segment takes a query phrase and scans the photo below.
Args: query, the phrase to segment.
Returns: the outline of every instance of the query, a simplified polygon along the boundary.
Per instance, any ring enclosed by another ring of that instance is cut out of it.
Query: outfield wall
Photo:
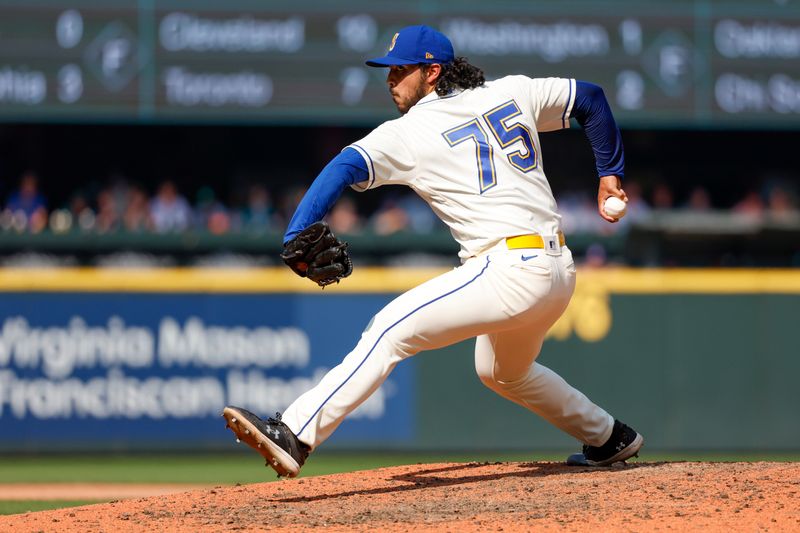
[[[442,271],[435,269],[362,269],[341,284],[322,291],[284,269],[224,270],[0,270],[0,450],[70,449],[215,448],[230,446],[231,437],[218,415],[223,405],[233,402],[265,415],[281,410],[331,368],[354,344],[373,314],[395,295]],[[652,449],[693,450],[800,450],[800,387],[795,383],[800,375],[800,270],[652,270],[610,269],[579,272],[578,288],[569,309],[551,331],[540,359],[600,404],[642,431]],[[329,442],[330,447],[385,449],[550,449],[575,447],[574,441],[484,388],[473,371],[472,341],[424,354],[400,364],[380,390],[346,422]]]

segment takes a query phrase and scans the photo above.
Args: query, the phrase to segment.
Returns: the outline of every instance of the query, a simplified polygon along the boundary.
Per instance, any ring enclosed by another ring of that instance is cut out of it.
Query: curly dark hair
[[[485,83],[485,79],[483,71],[479,68],[471,65],[465,57],[456,57],[453,62],[446,64],[442,64],[442,72],[437,81],[435,89],[436,93],[440,96],[444,96],[450,93],[456,88],[465,89],[469,89],[481,86]]]

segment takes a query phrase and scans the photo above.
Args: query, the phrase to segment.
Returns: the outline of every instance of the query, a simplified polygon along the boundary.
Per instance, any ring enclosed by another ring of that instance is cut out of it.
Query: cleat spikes
[[[225,417],[237,443],[243,443],[257,451],[259,456],[263,457],[265,466],[275,470],[278,474],[278,478],[297,476],[303,463],[308,456],[310,448],[298,440],[288,427],[277,418],[267,418],[262,420],[254,414],[241,408],[233,407],[225,407]]]

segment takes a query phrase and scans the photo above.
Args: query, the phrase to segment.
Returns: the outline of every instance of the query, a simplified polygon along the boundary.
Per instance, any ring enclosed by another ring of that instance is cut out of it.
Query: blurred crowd
[[[220,234],[250,229],[264,231],[275,229],[283,223],[267,188],[262,185],[252,185],[245,195],[246,200],[239,205],[227,205],[218,199],[214,190],[208,187],[199,188],[192,203],[181,191],[173,180],[165,180],[158,184],[152,193],[143,187],[120,177],[113,178],[94,194],[76,191],[63,206],[51,206],[41,191],[37,174],[27,171],[21,178],[17,189],[10,194],[0,216],[0,228],[5,231],[37,233],[48,230],[58,234],[75,230],[104,234],[122,231],[136,233],[146,232],[159,233],[171,233],[197,230]]]
[[[62,205],[53,205],[42,191],[37,174],[29,170],[21,176],[15,189],[6,197],[0,217],[0,231],[26,233],[82,231],[103,234],[122,232],[159,234],[192,231],[221,235],[240,232],[283,232],[305,190],[301,187],[282,191],[271,190],[263,183],[252,183],[221,192],[205,186],[190,192],[181,190],[175,181],[167,179],[148,189],[122,177],[115,177],[92,193],[76,192]],[[762,180],[757,188],[747,191],[732,205],[718,205],[709,190],[699,185],[680,197],[665,183],[649,184],[646,190],[638,182],[628,181],[624,186],[629,199],[627,216],[618,224],[607,224],[596,213],[596,191],[589,187],[581,190],[556,192],[565,232],[607,235],[625,231],[633,224],[640,223],[661,212],[688,212],[692,213],[723,212],[756,222],[777,222],[800,223],[797,184],[786,180]],[[445,229],[429,207],[412,192],[403,188],[385,187],[376,204],[369,210],[349,192],[345,192],[326,218],[336,233],[346,234],[368,232],[384,235],[402,231],[424,234]]]
[[[81,231],[102,234],[121,232],[140,233],[147,232],[160,234],[196,231],[220,235],[242,232],[283,232],[306,189],[299,187],[276,193],[260,182],[226,192],[227,202],[211,187],[200,187],[191,195],[181,190],[174,180],[165,180],[157,184],[151,194],[146,188],[120,177],[113,178],[93,195],[77,191],[64,205],[53,206],[41,191],[38,176],[32,172],[25,172],[16,189],[8,195],[0,217],[0,230],[7,232],[28,233]],[[367,212],[359,208],[354,198],[356,193],[345,192],[328,215],[328,221],[337,233],[351,234],[369,231],[382,235],[403,231],[429,233],[444,227],[425,203],[412,193],[383,195],[378,208]]]
[[[695,186],[679,198],[668,184],[661,182],[652,185],[646,193],[638,182],[630,181],[623,184],[628,200],[627,214],[618,224],[608,225],[596,215],[596,191],[585,190],[564,192],[556,196],[566,233],[606,234],[623,231],[634,224],[647,222],[660,215],[689,216],[698,218],[704,215],[726,215],[733,219],[754,224],[767,223],[800,224],[800,191],[797,184],[785,179],[767,179],[756,188],[745,191],[741,197],[731,205],[722,204],[714,200],[711,190],[701,185]]]

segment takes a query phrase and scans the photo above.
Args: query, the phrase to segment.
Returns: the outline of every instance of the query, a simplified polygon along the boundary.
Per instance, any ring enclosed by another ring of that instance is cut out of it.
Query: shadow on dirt
[[[416,490],[485,482],[509,478],[538,478],[555,475],[572,474],[601,471],[606,472],[623,472],[635,469],[659,467],[664,462],[620,464],[609,467],[578,467],[557,463],[518,463],[519,470],[513,472],[491,473],[471,473],[471,471],[505,463],[472,462],[472,463],[457,464],[436,468],[426,468],[422,464],[420,470],[386,478],[387,486],[358,490],[304,497],[297,497],[271,500],[276,502],[289,503],[308,502],[361,495],[386,494]],[[453,476],[452,474],[462,470],[461,475]],[[397,481],[404,484],[395,484]]]

